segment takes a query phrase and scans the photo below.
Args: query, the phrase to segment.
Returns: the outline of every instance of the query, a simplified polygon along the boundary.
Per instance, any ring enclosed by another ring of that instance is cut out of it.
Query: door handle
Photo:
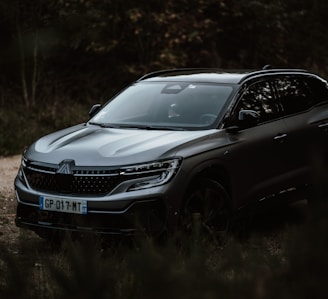
[[[319,123],[318,128],[324,132],[326,135],[328,132],[328,122],[325,122],[320,124]]]
[[[287,136],[287,134],[279,134],[275,136],[274,139],[274,140],[282,142],[284,138],[285,139]]]
[[[324,129],[328,127],[328,123],[321,123],[323,124],[319,124],[318,127],[318,128],[322,128],[320,129],[324,128]]]

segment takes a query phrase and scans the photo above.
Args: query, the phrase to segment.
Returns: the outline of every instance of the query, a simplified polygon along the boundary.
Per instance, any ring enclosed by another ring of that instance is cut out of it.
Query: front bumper
[[[84,197],[88,202],[88,214],[76,214],[53,211],[49,211],[41,210],[38,203],[40,195],[45,196],[50,195],[34,191],[26,186],[16,177],[15,184],[17,204],[17,209],[15,221],[18,227],[30,229],[41,235],[47,234],[47,232],[56,231],[87,232],[91,232],[104,235],[134,235],[136,232],[141,231],[151,235],[157,235],[164,231],[167,227],[168,209],[162,198],[160,193],[156,194],[135,194],[135,196],[121,198],[115,197],[110,199],[105,197],[96,198],[88,197]],[[67,198],[69,195],[51,194],[51,196]]]
[[[85,215],[73,214],[41,210],[37,207],[24,204],[21,202],[18,203],[15,221],[17,226],[30,229],[40,234],[41,231],[51,231],[92,232],[98,234],[104,234],[108,235],[112,234],[128,235],[132,235],[139,231],[145,232],[152,235],[157,235],[164,231],[166,223],[166,217],[165,208],[162,202],[157,199],[152,200],[141,201],[131,204],[126,210],[112,213],[108,212],[89,213]]]

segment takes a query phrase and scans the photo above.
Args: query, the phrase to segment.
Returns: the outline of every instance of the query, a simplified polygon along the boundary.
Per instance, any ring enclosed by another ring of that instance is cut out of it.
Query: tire
[[[217,240],[225,236],[229,229],[231,218],[230,197],[223,186],[214,180],[205,178],[195,180],[186,195],[182,216],[183,229],[188,232],[193,234],[197,234]]]

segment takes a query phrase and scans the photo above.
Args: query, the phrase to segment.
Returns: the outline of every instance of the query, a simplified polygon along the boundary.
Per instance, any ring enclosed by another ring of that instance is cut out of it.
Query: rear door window
[[[310,91],[306,83],[300,78],[289,76],[285,76],[287,77],[282,77],[278,78],[274,81],[275,85],[282,109],[284,114],[287,115],[298,113],[309,109],[316,104],[313,95]]]

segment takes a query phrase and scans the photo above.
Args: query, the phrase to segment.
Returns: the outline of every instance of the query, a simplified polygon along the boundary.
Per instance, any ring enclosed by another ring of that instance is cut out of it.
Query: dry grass
[[[241,237],[230,236],[224,244],[206,241],[201,238],[181,239],[170,238],[167,243],[158,245],[147,239],[142,240],[133,244],[115,243],[105,247],[99,240],[86,238],[78,241],[66,240],[62,245],[55,248],[31,232],[17,229],[14,224],[15,202],[14,198],[13,181],[18,169],[20,156],[0,158],[1,189],[0,194],[1,211],[0,218],[0,298],[98,298],[220,298],[310,298],[327,298],[328,290],[326,286],[328,259],[326,255],[328,248],[326,233],[328,222],[326,218],[310,217],[307,205],[305,201],[256,217]]]

